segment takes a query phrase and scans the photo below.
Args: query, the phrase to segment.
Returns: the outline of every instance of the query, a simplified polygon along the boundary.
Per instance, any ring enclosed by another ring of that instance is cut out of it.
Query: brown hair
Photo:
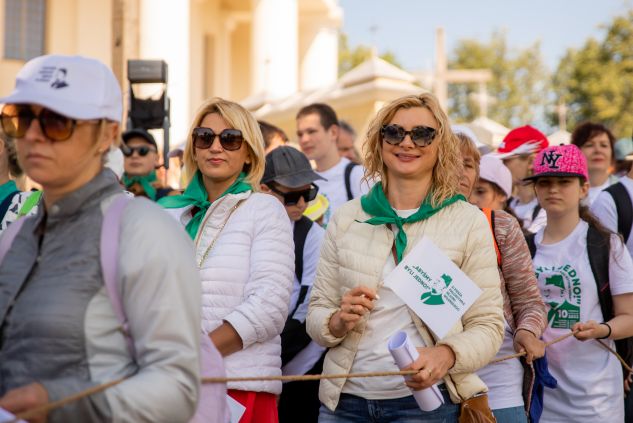
[[[438,143],[438,158],[434,166],[431,183],[431,205],[436,206],[445,200],[459,193],[458,182],[462,165],[460,152],[457,138],[451,130],[448,117],[441,108],[436,97],[430,93],[402,97],[387,104],[379,111],[370,124],[367,137],[364,161],[365,167],[365,179],[381,179],[385,189],[388,183],[386,168],[382,155],[382,137],[380,133],[382,126],[389,123],[398,110],[420,107],[425,108],[431,112],[438,124],[437,132],[434,142]]]
[[[334,125],[339,125],[338,117],[337,117],[336,113],[332,107],[326,104],[322,103],[314,103],[304,107],[300,109],[296,116],[297,120],[302,117],[312,114],[316,114],[320,117],[320,122],[324,129],[328,129]]]
[[[615,161],[615,154],[614,150],[615,138],[611,131],[605,126],[603,124],[590,122],[583,122],[575,128],[571,136],[570,143],[580,148],[595,136],[605,133],[609,140],[611,151],[611,160]]]
[[[264,152],[264,143],[261,131],[257,122],[250,112],[237,103],[216,97],[210,99],[203,103],[196,113],[189,134],[193,133],[193,129],[199,126],[204,118],[209,114],[216,113],[222,117],[230,127],[240,130],[244,137],[251,159],[250,165],[245,165],[244,170],[246,174],[246,180],[251,186],[254,191],[259,191],[259,187],[260,181],[263,175],[265,163]],[[187,183],[191,181],[198,169],[194,156],[194,149],[192,137],[189,135],[184,151],[183,156],[185,175]]]
[[[4,143],[9,172],[11,176],[15,177],[19,177],[24,173],[18,161],[15,146],[15,141],[2,132],[0,130],[0,137]]]

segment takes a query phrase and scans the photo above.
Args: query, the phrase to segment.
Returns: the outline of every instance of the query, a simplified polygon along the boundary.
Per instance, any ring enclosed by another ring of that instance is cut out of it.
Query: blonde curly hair
[[[198,168],[194,155],[194,149],[192,137],[193,129],[199,126],[204,118],[209,114],[216,113],[220,115],[230,127],[241,131],[244,137],[251,159],[251,163],[244,166],[244,171],[246,174],[246,180],[251,186],[254,191],[259,191],[260,182],[264,172],[265,163],[264,146],[264,142],[261,131],[257,122],[250,112],[237,103],[216,97],[205,101],[197,111],[190,129],[189,136],[183,154],[183,158],[185,169],[185,180],[190,183]]]
[[[380,110],[370,124],[367,135],[364,158],[365,172],[365,180],[382,180],[384,190],[388,186],[387,170],[382,157],[382,143],[381,128],[390,122],[398,110],[420,107],[425,108],[431,112],[438,124],[437,133],[434,142],[438,144],[438,159],[433,168],[431,187],[431,204],[435,207],[447,199],[459,193],[459,179],[462,169],[461,155],[458,141],[451,129],[448,117],[441,108],[436,97],[430,93],[423,93],[418,95],[404,96],[389,103]]]

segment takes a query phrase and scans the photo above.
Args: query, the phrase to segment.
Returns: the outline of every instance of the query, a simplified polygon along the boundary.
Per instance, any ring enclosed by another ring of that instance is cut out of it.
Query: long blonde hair
[[[183,156],[185,175],[185,179],[189,184],[198,169],[194,156],[194,150],[193,141],[191,136],[193,129],[199,126],[204,118],[209,114],[216,113],[222,117],[230,127],[241,131],[245,140],[251,160],[250,164],[244,166],[244,171],[246,174],[246,180],[251,186],[254,191],[259,191],[260,182],[264,172],[265,161],[264,154],[264,141],[258,123],[251,113],[238,104],[234,102],[215,97],[205,101],[197,111],[189,132],[189,136],[184,151]]]
[[[383,188],[386,189],[388,183],[387,176],[387,170],[382,157],[382,137],[380,133],[382,126],[389,123],[398,110],[419,107],[425,108],[431,112],[438,124],[436,137],[433,142],[438,143],[438,158],[433,168],[431,184],[431,203],[435,207],[445,200],[459,193],[459,176],[461,172],[461,164],[459,145],[456,137],[451,130],[448,118],[439,105],[438,101],[434,95],[429,93],[402,97],[387,104],[380,110],[370,124],[367,136],[364,164],[366,169],[365,174],[365,179],[382,180]]]

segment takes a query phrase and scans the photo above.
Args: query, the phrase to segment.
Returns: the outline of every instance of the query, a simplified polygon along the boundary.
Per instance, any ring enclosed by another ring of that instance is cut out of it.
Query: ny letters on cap
[[[524,180],[531,180],[545,176],[564,176],[583,177],[586,181],[588,178],[588,171],[585,157],[579,148],[574,145],[562,145],[549,147],[543,150],[536,155],[533,165],[533,175]]]

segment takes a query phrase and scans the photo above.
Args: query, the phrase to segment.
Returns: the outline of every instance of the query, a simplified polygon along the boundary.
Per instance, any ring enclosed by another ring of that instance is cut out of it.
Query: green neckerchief
[[[0,186],[0,203],[1,203],[11,194],[18,191],[17,187],[14,181],[13,180],[9,180],[9,181],[1,185]]]
[[[377,182],[372,188],[369,193],[361,197],[362,210],[373,217],[363,222],[373,225],[391,224],[395,224],[399,230],[395,240],[396,251],[398,262],[401,261],[403,253],[407,246],[407,236],[404,230],[403,225],[407,223],[417,222],[429,218],[443,208],[459,200],[466,200],[461,194],[451,197],[443,201],[439,206],[435,208],[431,205],[430,196],[427,196],[417,212],[410,216],[405,218],[399,216],[391,206],[388,201],[383,190],[381,182]]]
[[[151,184],[157,180],[156,171],[153,171],[147,175],[139,176],[131,176],[124,173],[122,177],[122,181],[126,188],[130,188],[132,186],[137,183],[141,186],[148,197],[154,201],[156,200],[156,188]]]
[[[192,239],[195,239],[201,223],[211,203],[208,199],[208,195],[203,183],[203,176],[198,170],[182,195],[164,197],[157,203],[166,208],[179,208],[189,206],[193,206],[199,209],[186,226],[186,230]],[[236,180],[218,199],[228,194],[237,194],[252,190],[251,185],[245,181],[246,174],[241,173]]]

